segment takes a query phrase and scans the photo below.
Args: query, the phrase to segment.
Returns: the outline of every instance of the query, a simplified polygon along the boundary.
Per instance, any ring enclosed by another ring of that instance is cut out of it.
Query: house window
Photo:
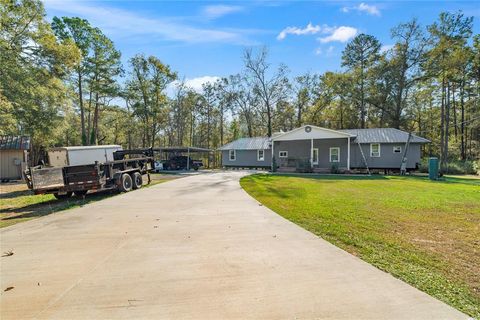
[[[264,150],[257,150],[257,161],[264,161]]]
[[[373,157],[380,157],[380,144],[378,143],[373,143],[371,144],[370,145],[370,156]]]
[[[330,150],[329,157],[330,155],[330,162],[340,162],[340,148],[338,147],[332,147],[328,150]]]
[[[396,153],[401,153],[401,148],[402,150],[401,146],[394,146],[393,148],[393,152]]]
[[[279,153],[279,157],[282,158],[287,158],[288,156],[288,151],[280,151]]]
[[[231,161],[235,161],[236,159],[236,150],[229,150],[229,160]]]
[[[312,151],[312,164],[318,164],[318,148],[313,148]]]

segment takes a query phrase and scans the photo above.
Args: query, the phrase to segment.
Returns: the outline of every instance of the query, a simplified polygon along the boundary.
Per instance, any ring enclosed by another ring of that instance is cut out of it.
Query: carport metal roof
[[[213,152],[213,150],[212,149],[196,147],[175,147],[171,146],[173,147],[168,147],[154,148],[153,151],[158,152],[177,152],[181,153],[182,152],[188,152],[192,153],[199,152],[197,153],[204,152]]]

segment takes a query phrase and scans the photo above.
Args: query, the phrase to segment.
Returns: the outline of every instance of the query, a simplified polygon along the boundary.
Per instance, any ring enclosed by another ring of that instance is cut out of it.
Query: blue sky
[[[105,34],[110,37],[121,52],[124,62],[137,53],[156,56],[175,70],[195,87],[203,81],[239,72],[242,67],[242,53],[245,47],[268,46],[272,64],[284,63],[290,68],[292,77],[307,72],[319,72],[340,70],[341,53],[349,39],[362,32],[376,36],[387,49],[393,42],[390,38],[390,29],[401,22],[405,22],[415,17],[424,25],[432,24],[441,12],[462,10],[466,15],[475,16],[475,33],[479,33],[480,6],[474,1],[455,2],[451,1],[384,1],[380,2],[358,1],[249,1],[245,2],[227,1],[218,2],[202,1],[70,1],[45,0],[45,6],[49,20],[54,16],[78,16],[89,20],[91,24],[102,29]]]

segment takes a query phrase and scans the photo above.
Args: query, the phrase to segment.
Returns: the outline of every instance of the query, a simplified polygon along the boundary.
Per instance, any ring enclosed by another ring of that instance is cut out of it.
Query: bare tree
[[[270,138],[272,134],[272,119],[274,115],[274,109],[278,102],[286,99],[288,95],[289,83],[287,76],[288,70],[285,65],[280,65],[278,69],[269,76],[270,69],[270,65],[267,61],[268,52],[265,47],[255,56],[251,48],[244,51],[244,62],[246,70],[246,80],[251,83],[255,93],[260,99],[263,105],[264,112],[266,116],[267,126],[267,134]]]

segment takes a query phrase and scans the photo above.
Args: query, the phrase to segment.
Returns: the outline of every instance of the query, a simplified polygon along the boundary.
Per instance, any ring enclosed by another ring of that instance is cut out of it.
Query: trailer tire
[[[142,175],[138,172],[136,172],[132,174],[133,185],[133,189],[140,189],[142,186],[143,182]]]
[[[85,197],[86,193],[87,195],[88,190],[78,190],[74,192],[75,196],[79,198]]]
[[[120,181],[120,187],[119,187],[121,192],[127,192],[132,190],[132,186],[133,184],[132,179],[130,175],[126,173],[125,173],[121,176]]]
[[[53,194],[56,199],[61,200],[69,198],[72,196],[72,192],[68,192],[65,194],[61,194],[55,193]]]

